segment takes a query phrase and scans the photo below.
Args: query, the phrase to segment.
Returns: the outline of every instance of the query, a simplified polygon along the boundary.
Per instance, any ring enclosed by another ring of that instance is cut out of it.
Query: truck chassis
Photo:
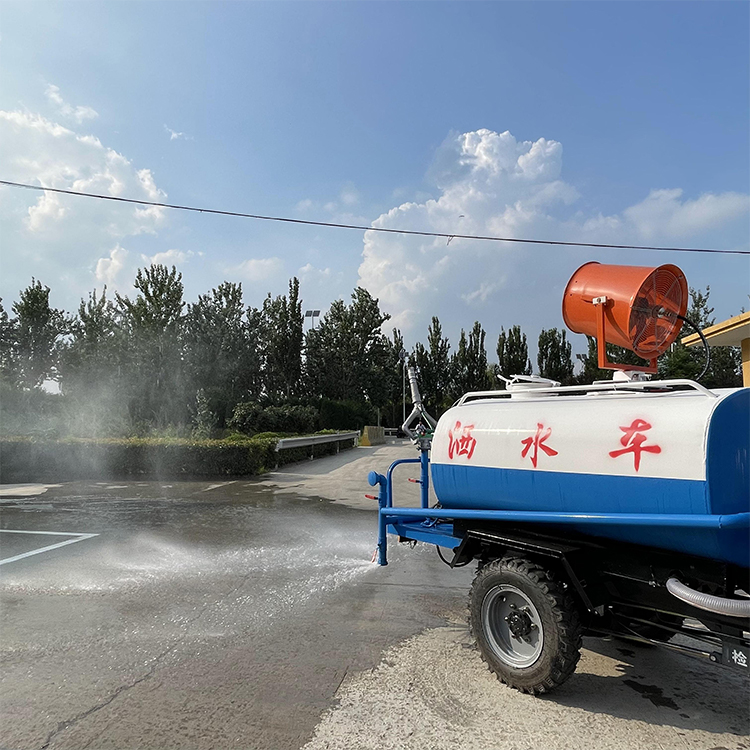
[[[535,695],[551,691],[571,677],[579,658],[582,636],[611,637],[664,647],[748,672],[750,661],[750,618],[717,614],[681,601],[667,590],[667,581],[675,577],[697,591],[729,599],[750,590],[749,569],[719,561],[582,534],[574,527],[583,520],[588,524],[613,523],[612,516],[536,512],[452,510],[429,506],[429,462],[423,445],[420,458],[398,460],[391,465],[386,475],[370,472],[369,484],[379,486],[379,532],[377,562],[387,565],[387,532],[395,533],[401,542],[423,542],[435,545],[443,561],[455,568],[477,562],[477,572],[469,598],[469,623],[482,657],[497,677],[510,686]],[[420,472],[421,508],[393,507],[393,472],[399,465],[419,463]],[[712,516],[689,517],[618,514],[616,522],[637,525],[666,523],[705,524],[717,522]]]

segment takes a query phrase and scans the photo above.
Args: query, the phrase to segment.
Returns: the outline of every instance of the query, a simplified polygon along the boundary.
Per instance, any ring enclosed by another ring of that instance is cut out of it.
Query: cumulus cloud
[[[258,282],[270,279],[278,275],[283,271],[284,267],[283,261],[277,257],[270,257],[268,258],[256,258],[248,259],[244,261],[230,270],[250,282]]]
[[[46,89],[45,93],[49,102],[54,105],[58,113],[66,118],[71,119],[80,124],[87,120],[96,119],[98,116],[98,112],[89,106],[76,106],[74,107],[66,102],[61,95],[59,87],[50,83]]]
[[[111,288],[116,288],[119,282],[120,272],[123,270],[128,253],[126,249],[118,245],[110,251],[109,256],[100,258],[97,262],[95,272],[95,277],[97,281]]]
[[[151,256],[145,254],[141,254],[141,259],[150,265],[157,264],[168,266],[177,265],[187,262],[188,259],[195,254],[191,251],[186,252],[176,249],[169,249],[169,250],[157,253]]]
[[[37,184],[47,187],[149,200],[163,200],[167,194],[158,188],[149,169],[137,169],[125,156],[105,146],[94,136],[80,134],[34,113],[0,110],[0,160],[6,167],[13,181]],[[97,226],[97,236],[102,229],[112,236],[154,232],[164,219],[164,209],[156,207],[136,207],[112,205],[42,193],[28,209],[27,229],[32,232],[59,231],[63,222],[68,229],[85,221]],[[106,224],[101,223],[101,216],[106,217]]]
[[[127,237],[154,234],[165,224],[165,208],[141,207],[98,200],[71,197],[48,192],[36,192],[5,189],[3,193],[0,211],[6,252],[24,261],[4,267],[4,287],[21,288],[31,275],[51,281],[64,276],[76,279],[77,288],[68,292],[84,295],[94,277],[98,280],[114,278],[129,257],[124,249]],[[153,173],[147,168],[137,167],[124,155],[105,145],[97,137],[74,126],[68,127],[31,111],[0,111],[0,162],[7,180],[46,187],[148,200],[163,201],[167,194],[157,186]]]
[[[575,210],[580,193],[562,179],[563,145],[553,140],[519,141],[510,133],[484,129],[450,136],[437,153],[429,174],[438,188],[433,198],[400,203],[371,222],[374,227],[420,230],[456,235],[463,234],[628,244],[659,244],[698,237],[705,230],[735,226],[734,236],[746,238],[750,196],[731,193],[684,199],[681,190],[654,190],[642,201],[611,217]],[[516,323],[560,325],[559,295],[571,272],[583,261],[598,257],[595,250],[563,251],[558,248],[440,238],[422,238],[366,231],[365,236],[358,283],[369,290],[393,316],[393,323],[412,335],[422,335],[432,315],[439,315],[449,333],[470,326],[477,317],[491,330]],[[634,263],[632,254],[618,257],[611,254],[600,259],[606,262]]]

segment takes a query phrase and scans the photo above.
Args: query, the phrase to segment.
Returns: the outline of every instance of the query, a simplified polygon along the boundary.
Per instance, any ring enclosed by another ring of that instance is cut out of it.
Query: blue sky
[[[743,2],[255,3],[2,3],[0,49],[0,178],[141,198],[251,212],[429,230],[609,242],[748,249],[750,197],[749,5]],[[299,275],[306,306],[323,308],[359,283],[378,296],[411,341],[423,336],[430,317],[437,313],[453,339],[478,318],[487,329],[490,352],[501,325],[522,324],[534,340],[540,327],[561,326],[560,296],[571,271],[588,259],[650,266],[673,261],[684,269],[692,286],[710,286],[717,316],[726,317],[749,305],[750,269],[747,258],[488,246],[466,242],[429,242],[168,212],[137,213],[130,207],[2,189],[0,193],[1,294],[7,309],[33,275],[51,287],[53,303],[72,311],[86,291],[103,285],[128,294],[136,268],[156,259],[180,268],[189,301],[225,280],[242,281],[247,304],[260,305],[266,292],[282,293],[290,276]]]

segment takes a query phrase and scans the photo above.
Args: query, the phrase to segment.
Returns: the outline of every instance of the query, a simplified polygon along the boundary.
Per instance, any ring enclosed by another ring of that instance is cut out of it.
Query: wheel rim
[[[502,584],[490,589],[482,603],[482,621],[489,645],[498,658],[505,663],[516,668],[527,668],[536,662],[542,651],[544,639],[541,618],[532,601],[520,589],[508,584]]]

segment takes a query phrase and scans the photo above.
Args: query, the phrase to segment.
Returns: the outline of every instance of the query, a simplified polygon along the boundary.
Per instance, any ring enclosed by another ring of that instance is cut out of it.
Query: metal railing
[[[350,432],[307,436],[291,438],[283,438],[278,440],[276,447],[277,452],[283,450],[294,448],[305,447],[334,442],[341,442],[349,440],[358,440],[360,435],[359,431],[354,431]]]

